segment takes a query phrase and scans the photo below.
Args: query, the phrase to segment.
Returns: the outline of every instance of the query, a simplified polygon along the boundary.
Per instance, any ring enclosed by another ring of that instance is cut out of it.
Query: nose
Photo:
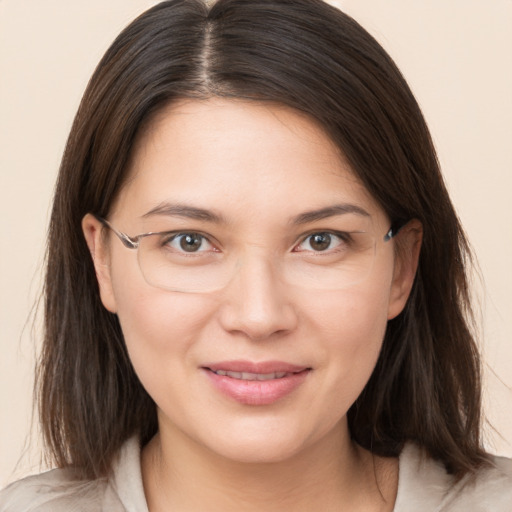
[[[255,256],[249,261],[242,262],[235,275],[222,294],[222,305],[220,309],[220,321],[223,328],[229,332],[243,335],[255,341],[267,339],[293,331],[297,325],[298,317],[296,309],[293,302],[291,290],[279,279],[275,270],[270,262],[264,258],[259,258]]]

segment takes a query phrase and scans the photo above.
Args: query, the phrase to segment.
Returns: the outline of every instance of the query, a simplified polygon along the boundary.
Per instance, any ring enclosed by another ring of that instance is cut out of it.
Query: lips
[[[270,361],[258,363],[246,361],[226,361],[206,365],[202,367],[215,389],[223,395],[244,405],[269,405],[281,399],[295,391],[307,378],[312,368],[300,366],[278,361]]]
[[[242,380],[248,380],[252,381],[256,380],[261,381],[271,380],[281,378],[291,374],[284,372],[276,372],[264,374],[260,373],[242,372],[238,372],[219,370],[214,372],[218,375],[223,376],[227,376],[231,378]]]

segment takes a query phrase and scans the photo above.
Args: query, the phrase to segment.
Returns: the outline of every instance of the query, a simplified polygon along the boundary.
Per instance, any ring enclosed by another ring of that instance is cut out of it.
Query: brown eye
[[[311,248],[315,251],[323,251],[329,248],[331,244],[332,238],[330,234],[326,233],[317,233],[309,236],[309,244]]]
[[[315,232],[303,238],[299,245],[294,248],[294,252],[308,252],[312,253],[331,252],[339,252],[340,250],[348,248],[351,243],[351,237],[349,233],[345,232]]]
[[[179,244],[182,249],[187,252],[195,252],[201,248],[203,241],[203,237],[197,234],[185,234],[179,236]]]
[[[189,233],[180,233],[172,236],[169,240],[164,244],[178,252],[193,253],[201,253],[212,249],[211,244],[206,237],[198,233],[191,232]]]

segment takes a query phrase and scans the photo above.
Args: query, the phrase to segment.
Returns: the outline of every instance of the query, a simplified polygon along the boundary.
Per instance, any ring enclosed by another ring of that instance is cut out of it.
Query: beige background
[[[336,3],[363,24],[395,58],[420,102],[432,131],[453,199],[479,258],[486,286],[482,298],[488,416],[499,434],[487,428],[488,449],[512,456],[512,63],[512,0],[340,0]],[[136,15],[157,2],[147,0],[0,0],[0,261],[0,316],[2,356],[0,362],[0,486],[29,472],[38,470],[37,443],[33,443],[15,470],[29,432],[34,345],[37,338],[26,321],[39,288],[46,225],[54,180],[65,140],[82,93],[96,63],[118,32]]]

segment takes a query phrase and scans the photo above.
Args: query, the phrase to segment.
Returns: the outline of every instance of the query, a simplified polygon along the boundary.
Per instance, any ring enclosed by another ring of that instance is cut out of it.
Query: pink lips
[[[238,402],[247,405],[267,405],[275,402],[291,393],[304,382],[310,372],[310,368],[277,361],[270,361],[259,363],[255,363],[247,361],[224,361],[203,366],[204,371],[217,390]]]

